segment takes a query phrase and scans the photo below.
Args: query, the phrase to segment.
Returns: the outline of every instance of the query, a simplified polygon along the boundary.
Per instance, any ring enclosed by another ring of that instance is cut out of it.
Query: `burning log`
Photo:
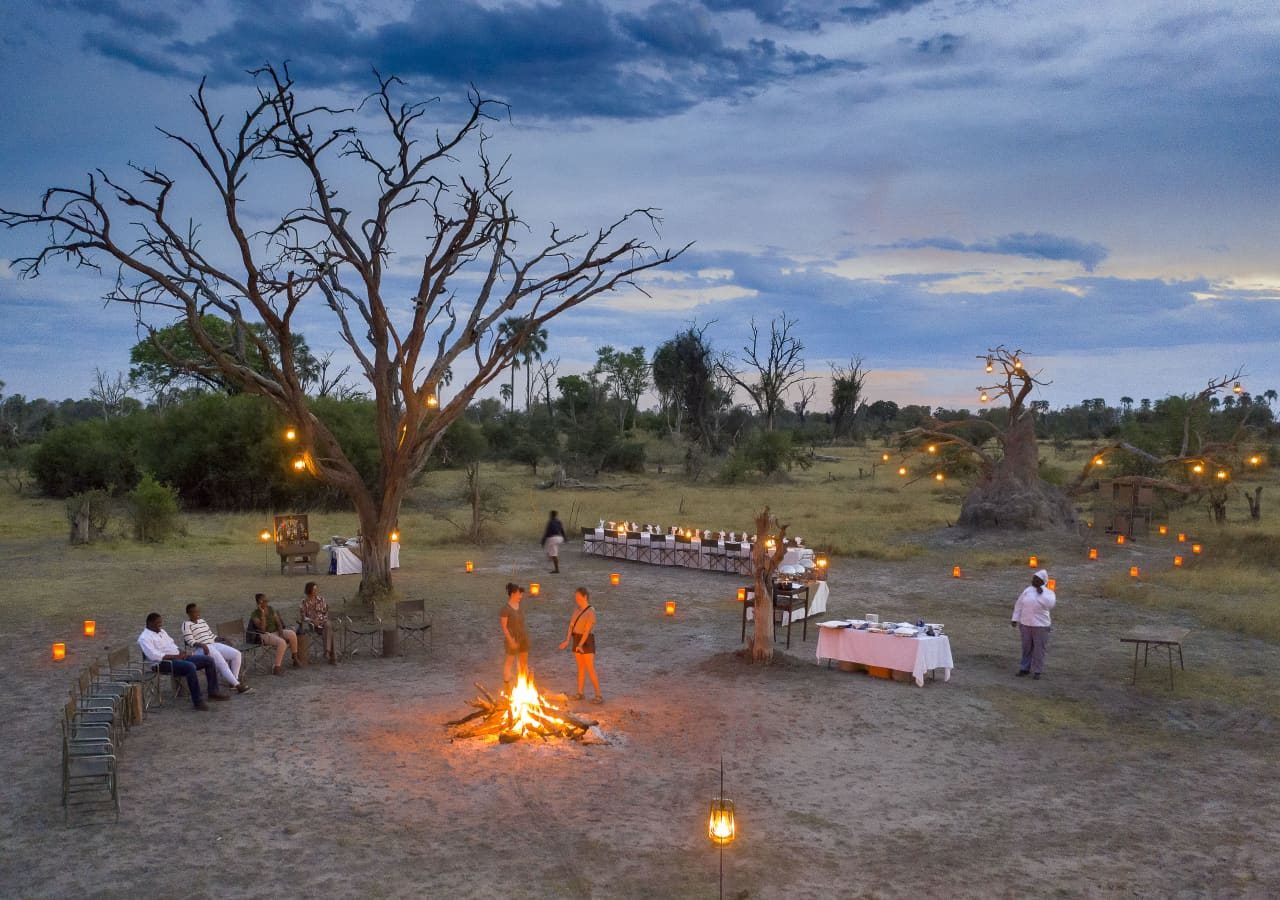
[[[539,694],[531,678],[521,676],[509,694],[503,690],[495,697],[479,683],[475,684],[481,695],[466,702],[475,709],[463,717],[443,723],[446,727],[454,729],[453,738],[471,738],[497,735],[500,743],[512,743],[523,738],[536,737],[546,740],[550,738],[566,738],[579,740],[598,723],[593,720],[580,718],[550,702],[546,696]]]

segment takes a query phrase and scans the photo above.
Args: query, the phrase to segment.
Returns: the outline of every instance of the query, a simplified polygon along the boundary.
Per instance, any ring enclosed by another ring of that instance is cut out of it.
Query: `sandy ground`
[[[1015,679],[1016,635],[1008,626],[1009,610],[1028,573],[1013,567],[952,581],[949,561],[962,535],[929,535],[927,554],[905,563],[835,561],[830,616],[879,612],[888,617],[946,622],[957,666],[950,680],[917,687],[816,665],[814,628],[768,668],[739,660],[738,577],[587,559],[568,548],[562,576],[547,575],[527,547],[505,547],[483,578],[426,586],[437,624],[432,650],[390,659],[360,659],[254,679],[257,691],[196,714],[185,701],[169,702],[133,729],[121,753],[122,811],[119,824],[64,827],[58,798],[55,710],[71,674],[47,661],[48,627],[23,625],[10,600],[0,627],[4,783],[0,790],[0,896],[709,897],[717,891],[717,855],[705,836],[705,815],[724,755],[727,793],[737,803],[740,839],[723,855],[727,897],[1276,896],[1280,891],[1280,779],[1275,778],[1276,724],[1258,709],[1168,688],[1163,660],[1130,685],[1130,652],[1115,637],[1131,624],[1176,622],[1196,629],[1186,645],[1187,668],[1279,676],[1276,648],[1152,611],[1128,609],[1098,595],[1099,564],[1057,564],[1060,602],[1045,680]],[[535,673],[544,689],[572,692],[573,658],[555,650],[570,615],[572,586],[587,584],[595,595],[605,705],[574,704],[600,719],[611,744],[452,742],[441,722],[464,712],[476,679],[495,687],[501,676],[497,585],[513,565],[545,589],[528,607]],[[212,597],[204,603],[209,619],[240,611]],[[352,588],[346,580],[320,579],[330,597]],[[1067,542],[1050,558],[1078,559],[1080,548]],[[667,597],[680,603],[674,620],[661,615]],[[609,569],[622,571],[622,586],[607,587]],[[177,609],[165,613],[176,634]]]

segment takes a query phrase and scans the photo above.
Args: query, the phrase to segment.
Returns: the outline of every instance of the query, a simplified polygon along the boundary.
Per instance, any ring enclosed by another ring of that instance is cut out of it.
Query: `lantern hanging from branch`
[[[297,430],[293,427],[288,427],[284,432],[284,439],[291,442],[297,440]]]
[[[259,534],[259,539],[264,543],[270,542],[272,538],[272,532],[268,529],[263,529]]]

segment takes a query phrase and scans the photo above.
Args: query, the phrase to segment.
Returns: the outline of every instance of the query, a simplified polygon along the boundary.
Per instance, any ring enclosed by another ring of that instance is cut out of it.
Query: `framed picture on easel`
[[[275,540],[277,546],[310,540],[308,518],[304,513],[300,515],[279,515],[274,517],[275,529]]]

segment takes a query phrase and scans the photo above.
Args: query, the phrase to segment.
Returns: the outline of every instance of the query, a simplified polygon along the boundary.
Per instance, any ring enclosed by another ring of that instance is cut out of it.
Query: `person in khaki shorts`
[[[249,621],[249,632],[251,641],[255,637],[260,642],[274,647],[276,654],[272,674],[280,676],[286,645],[291,653],[293,667],[299,666],[297,636],[294,630],[286,628],[280,616],[269,604],[267,595],[261,592],[255,595],[256,608],[251,614]]]

